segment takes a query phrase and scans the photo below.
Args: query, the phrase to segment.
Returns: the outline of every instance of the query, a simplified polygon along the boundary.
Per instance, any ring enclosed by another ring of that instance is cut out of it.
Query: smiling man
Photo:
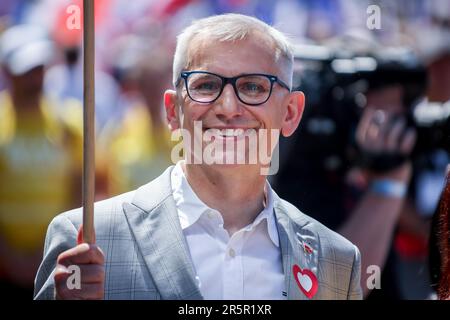
[[[299,125],[305,101],[303,93],[291,91],[293,58],[289,43],[279,31],[254,18],[233,13],[194,21],[178,38],[173,67],[175,90],[167,90],[164,97],[169,127],[173,132],[182,131],[185,159],[168,168],[161,176],[136,190],[95,204],[96,245],[82,244],[81,224],[82,214],[80,209],[60,214],[50,225],[47,235],[44,258],[36,279],[35,299],[340,299],[361,299],[359,251],[353,244],[309,217],[276,195],[262,173],[267,163],[251,155],[262,150],[272,155],[279,135],[290,136]],[[68,286],[73,276],[69,270],[71,265],[79,266],[80,289]],[[201,148],[191,148],[197,143]],[[203,159],[208,154],[212,159]]]

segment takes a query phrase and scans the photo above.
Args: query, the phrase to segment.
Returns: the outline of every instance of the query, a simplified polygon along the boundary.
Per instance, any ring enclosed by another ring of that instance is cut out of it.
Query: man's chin
[[[235,171],[245,175],[251,175],[256,172],[262,175],[268,175],[264,172],[268,172],[271,165],[270,159],[266,159],[266,163],[262,163],[256,159],[249,157],[247,152],[246,157],[242,155],[238,157],[234,152],[217,152],[213,155],[203,154],[195,159],[195,161],[186,159],[186,165],[196,165],[216,171],[223,172],[227,174],[233,174]],[[191,158],[193,160],[193,154]]]
[[[228,173],[226,174],[231,174],[234,172],[244,172],[247,174],[251,175],[251,172],[259,172],[262,165],[258,164],[250,164],[246,163],[242,164],[236,163],[224,163],[216,162],[218,163],[207,164],[203,163],[202,166],[212,169],[216,171],[222,171]]]

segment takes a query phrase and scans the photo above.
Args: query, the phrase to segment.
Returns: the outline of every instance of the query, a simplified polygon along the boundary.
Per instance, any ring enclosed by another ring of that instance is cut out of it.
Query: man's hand
[[[81,226],[78,235],[78,244],[77,246],[62,253],[58,256],[57,263],[54,275],[55,289],[56,299],[72,300],[85,300],[103,299],[104,295],[104,286],[105,270],[104,263],[105,261],[103,252],[97,245],[93,244],[82,243],[82,228]],[[68,268],[71,266],[77,266],[80,271],[80,288],[70,288],[68,279],[72,275]]]

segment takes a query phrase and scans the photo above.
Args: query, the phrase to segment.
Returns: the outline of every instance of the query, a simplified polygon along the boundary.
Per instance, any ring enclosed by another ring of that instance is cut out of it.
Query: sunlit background
[[[96,0],[96,198],[101,199],[131,190],[153,179],[170,164],[170,134],[166,126],[162,98],[164,90],[172,87],[172,58],[177,34],[194,19],[227,12],[236,12],[256,16],[285,32],[296,46],[296,85],[307,94],[307,107],[318,112],[306,113],[295,142],[308,135],[310,145],[292,144],[281,148],[281,172],[272,181],[278,192],[307,213],[335,229],[345,220],[361,193],[357,165],[344,152],[353,140],[349,135],[355,118],[368,101],[367,88],[354,91],[336,69],[327,73],[324,66],[339,64],[354,56],[387,56],[400,64],[395,82],[389,74],[376,74],[377,90],[386,82],[394,87],[408,83],[412,98],[407,103],[406,110],[416,101],[443,103],[450,100],[450,2],[446,0],[361,1],[345,0]],[[0,291],[11,297],[31,299],[35,274],[42,257],[46,228],[54,215],[81,205],[82,133],[82,77],[81,30],[67,28],[76,25],[75,14],[82,1],[56,0],[0,0]],[[444,140],[429,140],[425,128],[420,146],[414,156],[414,176],[410,188],[411,205],[399,219],[388,260],[383,272],[382,289],[368,297],[383,299],[433,299],[433,279],[430,275],[428,243],[431,218],[435,211],[449,157]],[[380,30],[367,27],[372,13],[366,11],[371,4],[380,7]],[[317,152],[311,145],[323,139],[318,132],[307,128],[331,128],[332,135]],[[433,137],[442,128],[432,125]],[[343,58],[334,64],[328,63],[335,58]],[[316,122],[327,117],[333,121]],[[402,102],[407,101],[404,87]]]

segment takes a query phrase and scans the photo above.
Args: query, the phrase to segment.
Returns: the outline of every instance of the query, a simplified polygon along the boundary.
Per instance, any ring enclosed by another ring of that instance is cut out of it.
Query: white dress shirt
[[[199,199],[190,186],[179,161],[171,172],[171,184],[181,226],[189,248],[191,257],[194,265],[199,289],[205,299],[229,300],[250,299],[284,299],[285,283],[277,230],[273,206],[272,189],[267,181],[266,186],[267,196],[265,208],[252,223],[230,236],[223,226],[223,219],[220,212],[209,207]]]

